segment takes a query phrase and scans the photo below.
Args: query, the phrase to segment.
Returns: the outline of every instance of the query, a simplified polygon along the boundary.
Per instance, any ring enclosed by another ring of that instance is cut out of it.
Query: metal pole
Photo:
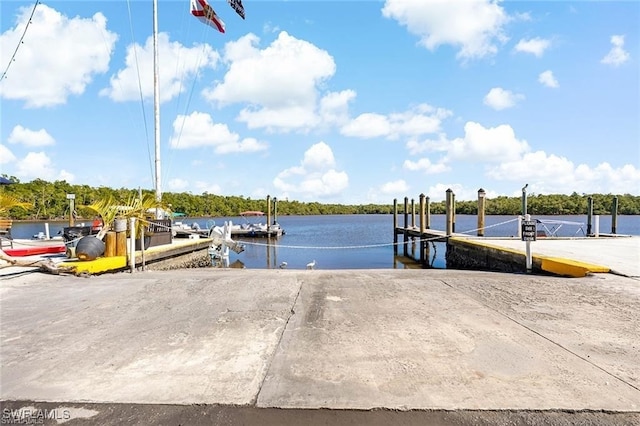
[[[526,190],[528,186],[528,184],[524,184],[526,185],[522,188],[522,214],[523,216],[527,215],[527,194]]]
[[[155,144],[155,190],[156,200],[158,203],[162,201],[161,172],[160,165],[161,161],[160,150],[160,115],[159,72],[158,49],[158,10],[157,0],[153,0],[153,41],[154,85],[154,122]]]

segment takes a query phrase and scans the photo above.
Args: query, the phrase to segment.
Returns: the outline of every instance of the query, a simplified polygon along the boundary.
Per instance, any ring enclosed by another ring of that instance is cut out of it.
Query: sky
[[[458,200],[475,200],[480,187],[490,196],[519,196],[525,183],[529,194],[640,194],[640,1],[593,1],[397,0],[373,1],[243,0],[246,16],[244,20],[223,0],[208,0],[226,27],[224,35],[191,15],[189,0],[158,0],[159,157],[155,145],[152,0],[55,1],[3,0],[0,4],[0,173],[28,182],[35,178],[98,187],[154,189],[155,165],[159,164],[161,192],[205,193],[261,199],[267,196],[309,202],[352,204],[391,204],[393,199],[416,198],[422,193],[439,202],[450,187]]]

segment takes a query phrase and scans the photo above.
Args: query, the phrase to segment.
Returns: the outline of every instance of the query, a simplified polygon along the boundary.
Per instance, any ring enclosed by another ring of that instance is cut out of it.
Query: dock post
[[[69,227],[73,227],[75,224],[75,214],[74,216],[75,208],[75,194],[66,194],[66,197],[69,201]]]
[[[398,249],[397,245],[398,241],[398,236],[397,238],[398,233],[397,230],[398,226],[397,209],[397,199],[394,199],[393,202],[393,238],[394,246],[393,244],[394,255],[397,255]]]
[[[617,230],[617,224],[618,204],[618,197],[614,195],[612,206],[611,216],[612,214],[611,223],[611,232],[612,234],[616,234]]]
[[[405,257],[408,257],[408,230],[407,232],[408,226],[408,197],[404,197],[404,220],[403,224],[404,228],[403,237],[403,253]]]
[[[269,236],[269,233],[271,225],[271,199],[270,195],[267,195],[266,199],[267,205],[267,218],[266,222],[267,232],[267,236]]]
[[[532,269],[532,260],[531,245],[531,241],[528,237],[525,242],[526,248],[526,271],[527,273],[531,273]],[[529,213],[524,215],[524,219],[527,223],[528,222],[530,221],[530,217]]]
[[[524,184],[526,185],[522,188],[522,216],[525,216],[527,213],[527,194],[526,190],[528,186],[528,184]]]
[[[477,236],[484,236],[485,232],[485,199],[486,193],[484,189],[480,188],[478,191],[478,201],[477,224]]]
[[[414,228],[415,228],[415,203],[413,197],[411,200],[411,227]]]
[[[420,241],[419,245],[420,255],[420,261],[423,266],[425,263],[425,243],[426,245],[425,238],[425,196],[422,192],[419,196],[419,208],[420,230]]]
[[[278,204],[277,206],[278,200],[277,202],[277,197],[275,197],[273,198],[274,212],[274,217],[273,224],[276,225],[277,223],[277,210]]]
[[[446,212],[446,236],[451,236],[453,229],[452,206],[452,191],[450,188],[446,190],[445,206]]]
[[[130,220],[130,226],[129,251],[129,256],[130,272],[134,274],[136,261],[135,248],[135,228],[136,217],[132,217],[128,220]],[[144,246],[141,246],[141,249],[144,249]]]
[[[425,199],[425,215],[426,219],[425,222],[425,227],[426,229],[430,229],[431,228],[430,225],[431,220],[430,213],[430,197],[427,196]]]
[[[593,235],[592,234],[592,227],[593,207],[593,197],[589,195],[588,199],[587,210],[587,227],[586,232],[587,236]]]
[[[452,229],[452,233],[455,233],[456,217],[456,210],[455,197],[455,193],[451,191],[451,220],[452,224],[451,229]]]

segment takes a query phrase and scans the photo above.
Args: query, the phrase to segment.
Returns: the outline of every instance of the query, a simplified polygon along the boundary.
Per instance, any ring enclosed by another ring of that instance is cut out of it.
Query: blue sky
[[[447,188],[453,189],[458,200],[475,200],[478,188],[485,188],[489,197],[518,195],[526,182],[531,193],[640,193],[640,1],[455,1],[401,0],[371,1],[281,1],[243,0],[247,19],[242,20],[224,0],[209,1],[227,27],[225,35],[191,17],[189,0],[159,0],[160,133],[162,190],[264,198],[267,194],[283,199],[351,204],[379,203],[426,194],[433,200],[443,200]],[[0,5],[0,64],[4,77],[0,83],[0,173],[28,181],[38,178],[95,186],[154,188],[152,0],[40,1],[25,33],[35,2],[4,0]]]

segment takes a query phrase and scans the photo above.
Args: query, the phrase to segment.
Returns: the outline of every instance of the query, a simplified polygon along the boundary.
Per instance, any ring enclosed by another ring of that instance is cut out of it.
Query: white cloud
[[[384,115],[376,113],[364,113],[353,119],[344,125],[340,131],[343,135],[352,137],[367,138],[383,137],[391,139],[395,139],[405,136],[417,136],[425,134],[440,132],[442,120],[452,115],[451,111],[441,108],[436,108],[426,104],[421,104],[402,113],[393,113],[388,115]]]
[[[552,71],[548,70],[541,73],[538,78],[538,81],[542,84],[548,87],[553,88],[558,88],[559,84]]]
[[[393,181],[387,182],[379,187],[378,192],[387,195],[392,195],[403,196],[408,192],[410,188],[406,181],[402,179]]]
[[[23,159],[16,162],[16,175],[23,179],[27,178],[32,179],[38,178],[51,181],[52,180],[66,180],[67,182],[71,182],[75,179],[73,174],[64,170],[57,172],[50,158],[43,152],[30,152]]]
[[[16,159],[15,155],[4,145],[0,143],[0,164],[6,164],[14,162]]]
[[[48,107],[65,103],[70,95],[81,95],[96,75],[108,72],[109,61],[114,49],[117,35],[106,29],[107,20],[103,14],[97,13],[89,18],[74,17],[70,18],[41,2],[36,9],[24,41],[20,46],[7,74],[5,84],[0,84],[0,97],[7,99],[23,100],[29,108]],[[8,64],[29,19],[32,7],[21,8],[14,26],[0,35],[0,63]]]
[[[210,146],[214,148],[215,153],[219,154],[223,154],[235,152],[253,152],[266,150],[268,145],[253,138],[247,138],[241,139],[239,135],[230,131],[226,124],[218,123],[214,123],[212,117],[208,114],[195,111],[188,116],[178,115],[174,121],[173,126],[174,131],[169,143],[172,148],[179,149],[185,149]]]
[[[321,142],[310,147],[305,153],[302,162],[302,167],[306,170],[321,170],[327,168],[333,168],[336,164],[332,149],[325,143]]]
[[[616,168],[605,162],[593,167],[583,164],[577,166],[567,158],[545,153],[544,151],[529,152],[518,159],[500,164],[488,171],[487,175],[493,179],[523,182],[528,182],[533,191],[540,193],[571,193],[575,191],[579,192],[608,193],[634,193],[634,189],[640,187],[640,169],[633,165],[629,164]]]
[[[167,33],[158,33],[158,54],[161,59],[161,63],[159,67],[159,89],[161,102],[166,102],[189,88],[185,81],[194,78],[196,74],[205,68],[215,68],[220,58],[219,54],[208,44],[196,44],[192,47],[188,48],[177,42],[171,42]],[[132,101],[139,100],[141,95],[146,99],[152,99],[154,94],[153,38],[149,37],[143,47],[136,43],[128,46],[125,62],[126,66],[111,77],[109,87],[100,91],[100,95],[108,97],[116,101]]]
[[[335,160],[331,148],[322,141],[310,147],[305,153],[300,166],[294,166],[279,173],[276,177],[273,182],[275,188],[287,196],[292,195],[297,195],[307,199],[312,199],[323,198],[340,194],[344,190],[348,187],[349,182],[347,173],[335,170]]]
[[[341,128],[341,134],[347,136],[365,138],[385,137],[391,134],[391,125],[387,117],[384,115],[376,113],[363,113]]]
[[[425,0],[421,1],[387,0],[382,10],[383,16],[394,19],[402,25],[406,26],[409,32],[416,35],[420,38],[420,43],[430,50],[435,50],[438,46],[448,44],[458,47],[457,57],[466,60],[495,54],[498,49],[497,45],[505,42],[506,38],[503,31],[503,27],[510,19],[497,0],[457,1]]]
[[[413,155],[421,153],[430,151],[435,152],[442,151],[447,151],[450,145],[450,141],[446,138],[446,134],[442,133],[438,135],[438,140],[431,139],[427,139],[421,142],[413,139],[411,139],[406,143],[406,147],[410,154]]]
[[[206,192],[210,194],[222,194],[222,189],[220,185],[202,181],[196,181],[194,185],[195,189],[195,193],[201,194]]]
[[[11,132],[8,138],[8,142],[15,144],[22,144],[29,147],[36,147],[54,145],[56,140],[44,129],[42,129],[35,131],[25,128],[20,125],[16,125]]]
[[[517,139],[513,130],[510,125],[502,125],[492,128],[485,128],[481,124],[473,122],[467,122],[464,127],[465,133],[464,138],[457,138],[450,142],[448,149],[447,160],[466,160],[476,162],[483,162],[496,163],[510,161],[517,159],[530,150],[529,146],[526,141]]]
[[[629,60],[630,56],[628,52],[624,50],[624,35],[612,35],[610,41],[613,46],[606,56],[602,58],[601,63],[610,65],[617,66],[621,65]]]
[[[550,47],[551,43],[549,40],[536,37],[536,38],[526,40],[522,39],[518,42],[514,48],[515,52],[521,52],[533,54],[537,57],[541,57],[546,49]]]
[[[323,123],[330,125],[342,125],[349,119],[348,110],[348,105],[356,96],[356,92],[352,90],[346,90],[339,92],[331,92],[324,95],[320,102],[319,112]]]
[[[501,110],[513,107],[519,101],[524,100],[524,95],[515,93],[511,91],[497,87],[491,89],[484,99],[484,104],[496,110]]]
[[[179,178],[175,178],[168,181],[168,188],[173,191],[183,191],[189,187],[189,182],[186,180]]]
[[[334,60],[327,52],[308,42],[294,37],[283,31],[269,46],[262,50],[258,49],[259,37],[249,34],[225,45],[224,60],[229,63],[229,69],[223,80],[214,87],[203,92],[206,98],[222,105],[233,103],[249,103],[251,107],[245,107],[238,116],[238,120],[246,123],[249,128],[265,128],[271,130],[287,131],[295,129],[306,129],[317,126],[320,120],[316,111],[322,83],[334,75],[336,68]]]
[[[403,168],[410,171],[422,171],[427,174],[436,174],[445,172],[450,170],[450,167],[442,162],[437,163],[433,163],[427,158],[422,158],[417,161],[407,160],[403,163]]]

